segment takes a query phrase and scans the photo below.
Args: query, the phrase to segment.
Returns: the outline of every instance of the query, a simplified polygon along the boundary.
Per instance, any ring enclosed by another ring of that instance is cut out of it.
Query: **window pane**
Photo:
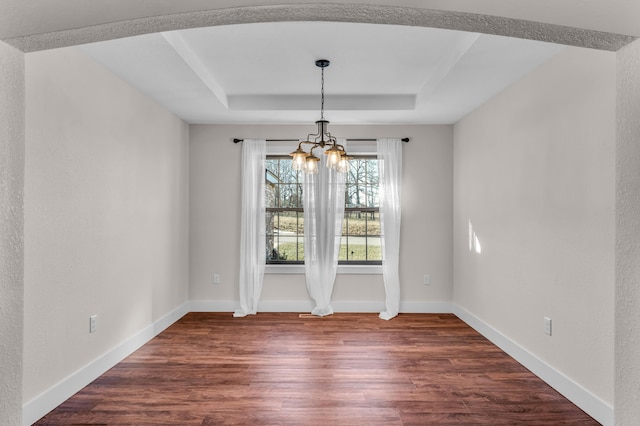
[[[292,169],[292,161],[289,159],[279,159],[280,173],[280,177],[282,181],[295,182],[298,172]]]
[[[349,213],[349,219],[347,229],[347,234],[351,236],[354,235],[358,235],[362,236],[366,235],[366,229],[367,213],[359,211],[353,211]]]
[[[341,241],[339,249],[338,261],[347,261],[347,235],[346,237],[343,231],[343,236],[341,237]]]
[[[265,205],[267,208],[271,208],[276,207],[277,197],[277,186],[268,182],[266,182],[265,189]]]
[[[298,220],[296,212],[285,211],[280,213],[280,217],[278,231],[280,235],[296,235],[298,228]]]
[[[368,182],[377,186],[379,182],[378,165],[378,160],[376,159],[368,159],[367,162]]]
[[[281,258],[280,260],[291,261],[302,261],[304,258],[304,247],[303,238],[297,238],[294,236],[289,236],[287,237],[281,238],[280,242],[279,251]]]
[[[279,164],[279,160],[277,159],[267,159],[265,162],[265,166],[267,174],[267,180],[273,183],[277,183],[277,176],[279,175],[278,170]]]
[[[350,236],[349,235],[346,250],[347,261],[366,261],[366,237],[354,237]]]
[[[271,260],[274,257],[276,257],[276,253],[274,251],[275,246],[274,223],[276,219],[275,214],[270,212],[266,212],[265,216],[266,220],[266,239],[265,237],[266,245],[266,257],[267,261]]]
[[[297,234],[301,236],[305,235],[304,234],[304,213],[302,212],[296,212],[297,214]]]
[[[382,261],[382,256],[381,237],[368,237],[368,242],[367,261]]]
[[[279,203],[278,207],[285,208],[294,208],[298,207],[298,203],[297,184],[280,184],[278,197],[279,199]]]
[[[368,186],[367,199],[367,207],[374,208],[379,208],[379,189],[377,184],[371,184]]]
[[[377,212],[367,212],[368,219],[367,222],[367,234],[370,236],[381,236],[381,229],[379,213]]]
[[[372,200],[371,187],[372,186],[368,184],[369,183],[362,185],[363,197],[363,207],[370,207],[370,204]]]
[[[351,184],[346,184],[345,188],[345,207],[348,208],[352,208],[357,207],[356,202],[355,192],[356,190],[355,186]]]

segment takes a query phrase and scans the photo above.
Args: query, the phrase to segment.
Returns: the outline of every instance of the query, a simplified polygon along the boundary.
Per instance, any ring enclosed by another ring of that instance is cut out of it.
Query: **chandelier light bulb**
[[[338,164],[337,169],[338,172],[345,173],[349,171],[349,167],[350,165],[349,160],[351,160],[351,157],[350,157],[345,154],[343,154],[340,159]]]
[[[327,159],[326,163],[327,167],[332,169],[336,169],[339,163],[342,156],[342,151],[340,151],[337,147],[333,146],[324,153],[327,155]]]
[[[293,164],[292,166],[294,170],[304,170],[308,154],[299,147],[297,150],[289,154],[292,156]]]
[[[309,174],[317,174],[318,172],[318,165],[320,161],[320,159],[312,154],[308,154],[310,155],[306,158],[306,164],[305,171]]]

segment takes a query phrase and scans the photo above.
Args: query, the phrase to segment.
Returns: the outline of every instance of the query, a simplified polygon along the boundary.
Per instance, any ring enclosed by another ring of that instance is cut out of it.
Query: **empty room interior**
[[[217,2],[195,1],[132,6],[109,0],[98,8],[56,1],[37,7],[10,1],[0,3],[0,90],[2,266],[0,270],[0,424],[62,424],[81,403],[63,404],[95,380],[105,380],[87,393],[95,401],[100,390],[117,398],[118,382],[103,374],[136,375],[117,368],[165,364],[171,347],[201,345],[197,363],[209,352],[217,369],[228,368],[228,382],[216,375],[217,386],[238,387],[232,378],[254,368],[274,384],[252,383],[249,409],[227,394],[218,405],[230,405],[213,416],[183,418],[185,424],[373,424],[367,416],[388,424],[458,424],[576,424],[635,425],[640,417],[640,246],[640,119],[640,6],[619,0],[609,6],[577,0],[553,6],[526,0],[517,9],[507,1],[467,2],[449,9],[438,2]],[[545,412],[546,397],[520,404],[513,392],[503,403],[478,391],[466,395],[462,381],[446,400],[430,399],[469,371],[475,379],[516,382],[529,374],[579,413]],[[259,399],[303,371],[297,353],[331,366],[334,378],[307,379],[355,405],[318,397],[318,405]],[[180,424],[172,417],[129,417],[113,411],[114,424]],[[375,379],[364,377],[363,391],[339,396],[343,376],[352,382],[369,368]],[[256,185],[249,179],[247,153],[258,145],[263,150]],[[324,169],[326,148],[338,146],[350,165]],[[204,382],[194,377],[193,405],[214,404]],[[330,241],[306,233],[315,221],[336,227]],[[467,341],[484,351],[487,371],[467,360]],[[305,198],[309,182],[320,183],[313,216]],[[324,196],[338,187],[339,226]],[[411,395],[411,402],[381,395],[385,377],[394,377],[384,392]],[[154,409],[168,413],[177,405],[159,395]],[[299,171],[289,154],[300,146],[307,151]],[[454,348],[446,360],[430,360],[437,347]],[[307,140],[323,169],[313,175]],[[253,362],[280,357],[275,372]],[[497,359],[510,364],[503,377]],[[153,389],[147,389],[142,399],[154,400]],[[370,344],[371,356],[355,351]],[[390,145],[400,157],[386,157]],[[350,353],[354,364],[339,364]],[[484,402],[494,410],[483,417]]]

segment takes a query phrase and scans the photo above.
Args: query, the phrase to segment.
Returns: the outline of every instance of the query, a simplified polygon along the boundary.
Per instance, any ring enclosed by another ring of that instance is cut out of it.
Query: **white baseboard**
[[[300,300],[296,301],[260,301],[258,312],[296,312],[304,313],[311,312],[313,306],[311,300]],[[354,313],[378,313],[384,309],[384,302],[380,301],[335,301],[331,304],[335,313],[345,313],[349,312]],[[400,313],[452,313],[452,304],[448,302],[402,302],[400,306]],[[190,301],[190,312],[234,312],[239,306],[238,301],[228,300],[225,301],[215,300]]]
[[[614,426],[614,411],[612,406],[599,398],[577,383],[516,343],[460,306],[453,304],[453,310],[454,314],[524,366],[596,420],[605,426]]]
[[[179,319],[188,312],[188,304],[185,303],[151,324],[87,365],[83,367],[23,405],[23,425],[27,426],[34,423],[111,368]]]
[[[169,327],[189,312],[189,302],[186,302],[181,305],[157,320],[152,324],[153,328],[154,337],[156,336]]]
[[[189,312],[227,312],[232,313],[239,308],[239,302],[232,300],[193,300],[188,302],[189,308]]]
[[[452,313],[453,305],[449,302],[405,302],[400,302],[400,313]]]

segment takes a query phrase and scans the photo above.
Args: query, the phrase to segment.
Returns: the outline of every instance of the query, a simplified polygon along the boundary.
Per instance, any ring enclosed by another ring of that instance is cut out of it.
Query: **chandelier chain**
[[[321,70],[321,120],[324,120],[324,67],[322,67]]]

